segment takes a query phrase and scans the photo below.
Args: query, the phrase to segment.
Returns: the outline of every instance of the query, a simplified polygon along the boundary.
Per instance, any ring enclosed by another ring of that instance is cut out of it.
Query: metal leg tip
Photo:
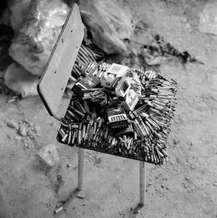
[[[140,211],[144,206],[144,204],[143,203],[139,203],[135,208],[131,208],[132,213],[134,214],[138,214]]]

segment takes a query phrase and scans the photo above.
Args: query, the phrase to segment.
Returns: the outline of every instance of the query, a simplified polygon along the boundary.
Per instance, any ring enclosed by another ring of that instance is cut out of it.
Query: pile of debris
[[[13,0],[9,2],[8,7],[1,16],[1,24],[0,29],[8,27],[8,31],[0,31],[0,38],[5,38],[7,42],[0,41],[0,46],[4,47],[3,52],[7,59],[6,61],[2,59],[0,60],[6,65],[0,69],[4,72],[4,76],[5,84],[11,89],[18,93],[23,97],[37,94],[36,86],[40,77],[44,70],[52,50],[57,40],[59,34],[68,14],[70,6],[69,1],[59,0],[50,1],[48,0],[41,0],[37,1],[31,0]],[[92,1],[81,1],[80,5],[80,9],[86,32],[85,41],[91,49],[97,50],[100,55],[117,53],[118,54],[127,53],[127,47],[123,41],[130,38],[133,32],[133,26],[131,17],[128,10],[124,8],[115,1],[97,0]]]
[[[23,97],[31,95],[37,95],[36,87],[40,77],[44,70],[49,57],[68,14],[72,1],[62,0],[40,0],[36,1],[32,0],[11,0],[8,5],[7,9],[1,10],[0,27],[0,52],[1,56],[0,65],[1,76],[5,85]],[[144,69],[155,69],[164,61],[170,59],[176,59],[183,64],[195,62],[200,62],[190,55],[188,51],[179,51],[157,34],[152,35],[152,41],[144,45],[140,45],[140,49],[134,52],[131,44],[133,36],[136,32],[137,22],[128,7],[114,0],[109,1],[105,0],[81,0],[79,5],[83,23],[84,23],[85,35],[83,42],[83,46],[93,52],[95,60],[99,63],[103,61],[121,63],[130,66],[136,65]],[[120,55],[122,59],[113,59]],[[138,63],[133,63],[135,58]],[[121,62],[124,57],[125,63]],[[126,62],[129,58],[129,63]]]

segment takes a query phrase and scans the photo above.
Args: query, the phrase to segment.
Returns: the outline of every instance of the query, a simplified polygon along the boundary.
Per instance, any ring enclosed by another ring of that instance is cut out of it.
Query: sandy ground
[[[216,139],[217,125],[217,61],[217,37],[201,33],[197,29],[197,14],[202,4],[197,4],[192,0],[183,8],[181,3],[176,5],[172,0],[167,4],[163,1],[148,0],[150,1],[138,0],[130,3],[137,19],[146,23],[146,31],[142,31],[134,37],[138,41],[146,43],[148,32],[158,33],[177,48],[182,51],[187,50],[205,64],[188,64],[184,66],[174,62],[166,63],[161,66],[162,73],[176,79],[179,85],[177,113],[172,128],[168,143],[169,161],[161,167],[146,164],[146,180],[145,207],[137,217],[152,218],[217,218],[217,143]],[[58,200],[63,198],[76,187],[77,169],[77,159],[76,150],[57,143],[55,139],[58,123],[48,115],[39,98],[35,97],[12,103],[7,103],[7,97],[0,95],[0,191],[11,215],[14,218],[49,218],[54,217],[53,210]],[[84,181],[85,199],[74,198],[63,213],[55,216],[63,218],[128,218],[133,217],[130,213],[130,207],[135,206],[138,201],[138,162],[93,152],[85,151],[85,172]],[[41,169],[36,157],[37,150],[43,146],[52,143],[56,143],[61,159],[61,167],[49,172]],[[7,122],[13,119],[18,122],[25,120],[33,123],[40,128],[40,135],[34,139],[19,136],[15,130],[7,126]],[[57,175],[62,175],[63,181],[58,193],[55,192]],[[188,12],[193,5],[193,12]]]

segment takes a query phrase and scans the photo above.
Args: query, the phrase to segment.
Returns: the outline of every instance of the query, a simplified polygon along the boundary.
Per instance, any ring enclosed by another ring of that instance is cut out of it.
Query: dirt
[[[197,30],[198,22],[198,15],[205,1],[167,1],[145,0],[123,1],[126,5],[130,4],[138,24],[144,28],[138,30],[134,37],[135,42],[147,43],[152,33],[161,35],[167,41],[181,51],[186,51],[205,64],[189,64],[183,65],[176,61],[165,61],[160,68],[162,73],[176,79],[179,85],[177,110],[168,142],[169,161],[161,167],[146,164],[146,179],[145,206],[137,217],[152,218],[217,218],[217,146],[216,142],[217,122],[217,62],[217,36],[201,33]],[[77,185],[77,150],[57,143],[55,139],[59,124],[46,111],[39,97],[29,98],[8,103],[8,96],[0,95],[0,191],[8,210],[13,218],[48,218],[52,217],[71,218],[89,218],[93,217],[106,218],[127,218],[133,217],[129,209],[138,203],[138,162],[89,151],[85,151],[85,164],[84,187],[85,198],[74,198],[62,212],[54,216],[53,211],[58,201],[65,198]],[[45,145],[56,143],[61,160],[61,166],[49,171],[41,168],[36,155],[38,150]],[[37,127],[37,133],[27,134],[29,127]],[[19,135],[18,126],[24,124],[26,129]],[[58,182],[61,174],[61,184]]]

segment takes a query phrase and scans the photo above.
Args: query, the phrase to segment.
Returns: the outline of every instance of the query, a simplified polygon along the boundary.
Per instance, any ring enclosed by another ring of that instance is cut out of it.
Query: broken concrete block
[[[130,39],[134,29],[133,24],[133,19],[129,9],[124,7],[116,1],[112,0],[108,1],[104,0],[84,0],[80,2],[80,8],[83,21],[87,28],[90,32],[92,36],[94,43],[105,52],[108,54],[122,54],[127,52],[127,47],[124,42],[126,39]]]
[[[8,5],[10,12],[11,16],[10,17],[10,21],[11,25],[15,31],[18,31],[20,27],[21,27],[26,16],[26,13],[28,13],[28,10],[31,0],[11,0]]]
[[[17,33],[10,47],[9,52],[10,56],[18,63],[23,66],[26,70],[34,75],[40,76],[43,73],[51,53],[60,33],[66,19],[69,9],[67,5],[61,0],[39,0],[35,1],[31,1],[28,10],[27,8],[28,13],[22,12],[18,12],[18,14],[14,16],[15,20],[19,14],[25,13],[25,19],[20,21],[16,25],[14,24],[15,28],[19,27],[20,23],[22,24]],[[23,0],[24,3],[29,2]]]
[[[55,145],[54,144],[50,144],[46,146],[39,150],[38,154],[37,155],[44,164],[46,164],[47,167],[51,168],[55,166],[58,166],[60,162],[59,154],[58,153]]]
[[[22,124],[19,126],[18,133],[20,136],[27,136],[27,127],[23,124]]]
[[[9,65],[5,73],[4,80],[5,78],[5,85],[16,93],[21,94],[22,97],[33,96],[38,94],[37,91],[37,86],[39,79],[37,76],[34,76],[32,75],[23,68],[17,64],[16,63],[12,63],[14,64]]]

